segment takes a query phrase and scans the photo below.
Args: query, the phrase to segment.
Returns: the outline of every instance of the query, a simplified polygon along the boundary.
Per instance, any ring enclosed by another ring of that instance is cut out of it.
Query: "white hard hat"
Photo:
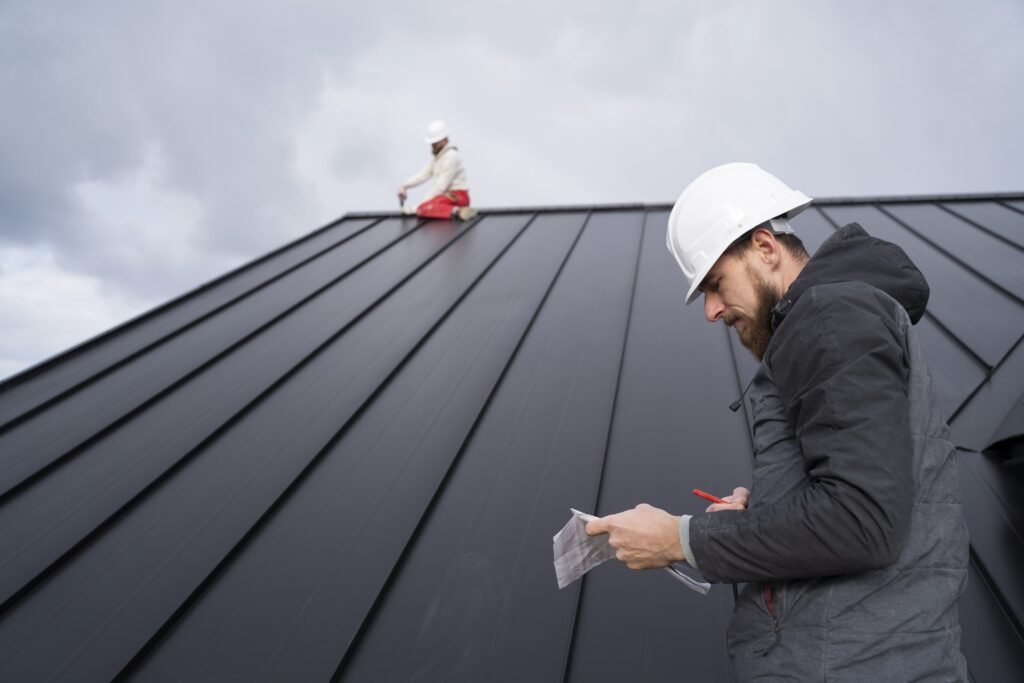
[[[450,136],[446,123],[442,120],[435,120],[430,123],[427,128],[427,134],[425,141],[429,144],[436,143]]]
[[[687,279],[686,305],[698,297],[697,289],[716,261],[734,241],[753,228],[772,220],[773,232],[793,232],[785,220],[794,217],[813,201],[801,192],[792,189],[753,163],[738,162],[721,165],[702,174],[685,189],[675,204],[668,220],[667,245]]]

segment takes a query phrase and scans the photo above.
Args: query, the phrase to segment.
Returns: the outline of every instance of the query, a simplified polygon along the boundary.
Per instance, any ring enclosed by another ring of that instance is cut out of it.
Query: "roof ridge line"
[[[830,205],[843,204],[904,203],[931,203],[938,202],[1024,200],[1024,191],[1012,192],[927,194],[915,195],[874,195],[814,198],[812,203]],[[481,212],[489,214],[526,213],[593,212],[636,210],[656,211],[671,210],[673,202],[633,202],[627,203],[545,205],[506,206],[502,207],[479,208]],[[402,212],[391,210],[377,210],[375,211],[354,211],[343,214],[339,220],[345,219],[390,217],[401,216]]]

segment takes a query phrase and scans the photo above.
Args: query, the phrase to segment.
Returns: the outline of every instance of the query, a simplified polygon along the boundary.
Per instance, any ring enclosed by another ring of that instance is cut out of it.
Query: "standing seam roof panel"
[[[413,243],[404,255],[390,250],[379,257],[380,271],[363,269],[334,286],[345,295],[323,293],[295,312],[290,325],[270,326],[195,376],[158,397],[158,402],[130,411],[113,432],[83,444],[60,456],[60,468],[48,472],[47,487],[23,489],[9,501],[0,530],[0,541],[13,550],[0,564],[0,604],[4,603],[69,550],[122,511],[137,495],[182,464],[250,405],[268,393],[314,351],[363,315],[449,243],[449,237],[461,235],[447,230],[418,231],[411,236]],[[36,472],[26,474],[35,461],[31,457],[13,458],[5,476],[19,476],[18,484]]]
[[[569,505],[604,514],[647,501],[678,513],[704,509],[687,491],[696,485],[723,494],[750,477],[749,419],[727,411],[758,365],[727,328],[705,323],[701,306],[682,307],[683,281],[663,245],[668,205],[488,211],[477,223],[429,222],[388,214],[345,218],[0,385],[0,477],[8,491],[0,494],[0,679],[9,680],[220,678],[389,680],[413,675],[519,680],[677,679],[683,641],[688,670],[706,680],[732,681],[723,641],[732,603],[730,588],[716,585],[707,597],[688,592],[662,572],[633,573],[612,561],[564,591],[556,590],[547,538],[566,522]],[[904,247],[931,280],[932,301],[918,331],[957,444],[982,451],[1020,398],[1024,372],[1024,309],[1018,293],[1024,201],[1009,195],[822,200],[793,223],[812,251],[846,219]],[[965,654],[974,679],[987,682],[1024,666],[1024,599],[1017,582],[1024,556],[1019,486],[1003,474],[1002,451],[960,453],[965,513],[972,537],[969,585],[960,606]]]
[[[446,484],[445,492],[430,512],[352,656],[341,671],[341,681],[416,680],[471,680],[502,681],[557,680],[562,674],[569,645],[566,635],[573,618],[575,587],[559,592],[551,569],[551,518],[568,519],[573,500],[582,506],[595,498],[618,376],[640,235],[640,215],[607,213],[592,217]]]
[[[932,314],[984,360],[990,367],[995,365],[1009,350],[1024,328],[1024,306],[962,268],[949,258],[873,207],[827,207],[822,210],[839,224],[858,222],[867,227],[871,234],[900,245],[924,274],[932,288],[928,307]],[[993,315],[993,310],[999,310],[999,315]]]
[[[1012,248],[1024,251],[1024,214],[1019,213],[1004,205],[996,202],[988,201],[984,202],[962,202],[937,204],[940,208],[964,220],[969,221],[974,225],[996,237]]]
[[[0,430],[20,416],[32,411],[113,367],[118,366],[134,356],[180,331],[183,324],[191,324],[221,310],[323,253],[336,248],[382,220],[378,219],[342,219],[327,226],[165,304],[22,373],[0,383]],[[45,366],[45,372],[37,371]]]
[[[707,504],[689,493],[694,486],[724,495],[738,485],[750,485],[750,442],[744,415],[727,409],[743,388],[736,381],[728,328],[706,323],[701,305],[684,306],[684,293],[675,262],[664,247],[663,235],[667,214],[651,213],[648,217],[623,370],[596,514],[608,514],[646,502],[677,514],[702,512]],[[609,563],[583,580],[568,681],[623,680],[678,680],[682,664],[692,680],[731,680],[731,673],[722,642],[733,604],[730,586],[714,586],[706,597],[690,591],[661,571],[635,573],[616,563]]]
[[[939,250],[984,281],[1020,303],[1024,301],[1024,270],[1020,267],[1024,251],[1008,245],[1003,241],[951,213],[931,204],[908,204],[881,208],[883,212],[898,220],[903,226],[932,243]]]
[[[22,421],[0,436],[0,448],[22,454],[0,470],[0,483],[5,491],[16,487],[39,470],[60,459],[70,449],[85,442],[175,386],[209,367],[230,352],[251,353],[256,346],[247,343],[267,330],[300,324],[333,287],[407,235],[379,229],[362,233],[345,251],[336,251],[294,272],[199,324],[183,326],[170,343],[162,344],[76,391],[51,407],[45,414]],[[62,430],[51,430],[53,419],[62,423]]]
[[[999,587],[1007,609],[1020,624],[1024,624],[1024,586],[1019,573],[1024,564],[1024,543],[1022,517],[1024,502],[1020,498],[1020,487],[1012,487],[998,471],[1003,465],[989,455],[962,452],[960,459],[960,480],[964,501],[973,504],[965,505],[965,516],[971,531],[971,544],[974,558],[982,564],[988,574]],[[1024,627],[1020,635],[1024,638]]]
[[[0,641],[19,643],[19,654],[4,664],[26,678],[62,677],[108,679],[117,674],[203,582],[340,427],[339,416],[351,416],[419,340],[445,305],[441,300],[425,300],[432,288],[454,298],[478,273],[470,269],[454,280],[448,274],[460,271],[457,253],[448,248],[417,272],[410,284],[369,314],[389,322],[363,324],[359,336],[350,331],[337,341],[304,357],[267,399],[253,404],[219,436],[145,498],[97,542],[78,555],[42,591],[61,591],[64,583],[89,587],[56,614],[45,609],[46,599],[31,603],[45,610],[23,618],[24,622],[46,627],[29,638],[6,635],[0,623]],[[495,258],[523,227],[524,220],[511,217],[488,220],[488,227],[470,245],[470,256]],[[81,643],[67,659],[40,658],[41,651],[60,643]],[[438,246],[449,244],[450,227],[440,224],[434,237]],[[116,586],[128,593],[120,604],[109,604],[105,599]],[[350,348],[377,348],[374,358],[345,352]],[[308,331],[298,325],[291,330],[305,339]],[[378,336],[391,326],[399,335]],[[350,300],[339,292],[334,305]],[[118,559],[107,567],[109,556]]]
[[[190,677],[237,675],[253,680],[295,676],[320,681],[332,675],[439,486],[538,305],[583,224],[584,215],[535,221],[372,403],[330,447],[328,453],[252,541],[211,585],[201,601],[163,637],[134,675],[143,680],[181,670]],[[529,275],[530,289],[522,289],[523,275]]]

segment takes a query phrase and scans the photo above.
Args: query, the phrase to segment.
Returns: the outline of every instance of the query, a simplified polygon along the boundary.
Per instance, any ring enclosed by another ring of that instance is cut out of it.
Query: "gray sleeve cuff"
[[[691,515],[682,515],[679,524],[679,536],[682,548],[687,562],[695,569],[699,569],[693,554],[690,544],[689,524],[690,524]]]

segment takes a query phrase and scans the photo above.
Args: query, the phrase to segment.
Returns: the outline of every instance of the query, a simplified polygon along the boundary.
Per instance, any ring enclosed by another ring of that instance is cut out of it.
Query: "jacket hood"
[[[855,281],[865,283],[883,291],[903,306],[915,325],[923,315],[929,298],[930,289],[924,276],[899,246],[871,236],[858,223],[851,223],[841,228],[823,244],[809,261],[772,312],[772,328],[776,329],[804,291],[816,285]]]

